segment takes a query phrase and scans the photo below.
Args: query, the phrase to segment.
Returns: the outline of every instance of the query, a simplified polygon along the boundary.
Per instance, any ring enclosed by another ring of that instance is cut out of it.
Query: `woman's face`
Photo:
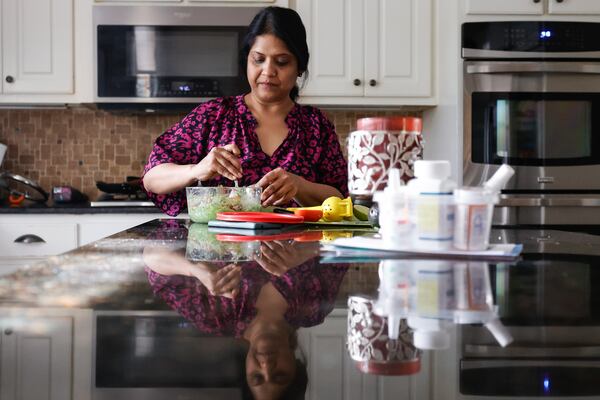
[[[266,332],[257,336],[250,344],[250,348],[246,358],[246,377],[248,385],[255,399],[272,399],[279,398],[293,380],[296,373],[296,364],[294,355],[294,351],[290,345],[289,338],[289,333],[287,330],[280,332]]]
[[[272,103],[284,101],[289,97],[290,92],[295,85],[297,77],[299,72],[296,57],[290,52],[285,44],[282,40],[271,34],[264,34],[256,37],[254,44],[250,50],[247,62],[247,77],[253,94],[259,102],[266,103]]]

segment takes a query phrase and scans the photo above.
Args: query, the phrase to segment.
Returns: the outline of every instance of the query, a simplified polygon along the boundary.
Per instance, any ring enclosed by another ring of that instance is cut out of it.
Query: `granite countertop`
[[[157,219],[60,255],[50,257],[41,262],[26,267],[10,275],[2,276],[0,280],[0,305],[5,304],[31,306],[61,306],[63,297],[68,294],[69,300],[64,306],[99,309],[139,307],[143,309],[150,309],[162,302],[154,300],[148,284],[144,254],[154,249],[167,249],[172,253],[172,257],[193,263],[202,261],[214,263],[234,262],[241,265],[256,264],[254,259],[267,242],[264,235],[279,235],[273,241],[292,248],[300,243],[304,243],[303,252],[308,245],[312,253],[309,259],[319,264],[319,241],[314,241],[314,231],[305,240],[301,231],[279,232],[273,230],[260,233],[262,240],[232,241],[217,230],[183,219]],[[523,243],[523,259],[503,265],[517,266],[524,263],[528,265],[532,260],[543,259],[547,263],[559,265],[564,259],[593,264],[600,255],[600,236],[552,230],[507,230],[493,230],[491,241],[499,243]],[[373,270],[379,262],[352,264],[364,276],[371,274],[371,279],[361,279],[362,287],[355,282],[351,285],[355,292],[376,292],[379,281]],[[330,239],[354,234],[348,231],[321,231],[321,238]],[[347,292],[337,303],[345,305]],[[240,230],[245,235],[250,235],[253,231]],[[302,237],[294,241],[294,235]],[[328,255],[328,263],[333,259]]]
[[[175,325],[163,318],[165,312],[182,321],[169,342],[175,346],[182,334],[201,337],[211,344],[204,351],[189,353],[204,365],[218,337],[242,338],[259,318],[257,309],[274,301],[268,313],[274,319],[281,301],[286,305],[279,317],[294,331],[303,326],[305,336],[331,318],[344,318],[337,333],[327,330],[327,335],[341,335],[355,366],[370,374],[400,375],[413,374],[419,379],[429,379],[432,370],[419,365],[429,362],[428,353],[450,348],[456,356],[452,361],[462,394],[481,395],[507,395],[508,386],[516,394],[532,396],[551,393],[548,384],[538,387],[540,368],[558,363],[554,369],[547,369],[543,382],[551,380],[562,394],[580,395],[599,394],[592,382],[597,370],[591,367],[576,371],[580,378],[577,385],[564,381],[574,373],[558,361],[566,356],[587,364],[600,356],[593,349],[600,347],[600,236],[549,230],[493,230],[492,242],[523,243],[523,252],[519,260],[491,263],[474,260],[412,259],[386,259],[366,263],[336,262],[335,257],[321,258],[320,241],[361,233],[341,231],[310,231],[261,232],[258,239],[252,231],[215,233],[204,225],[178,219],[158,219],[0,277],[0,308],[53,308],[93,310],[111,329],[123,329],[123,335],[163,333]],[[521,364],[499,370],[460,367],[464,365],[494,365],[508,360]],[[119,363],[138,363],[137,356],[124,348]],[[319,373],[319,357],[313,356],[311,377]],[[389,325],[398,326],[398,339],[391,339]],[[236,347],[219,342],[224,354]],[[495,381],[512,381],[512,385],[499,385]],[[501,380],[485,375],[492,370]],[[315,393],[321,394],[323,386],[315,386]],[[528,379],[516,382],[518,375]],[[311,346],[302,350],[311,353]]]

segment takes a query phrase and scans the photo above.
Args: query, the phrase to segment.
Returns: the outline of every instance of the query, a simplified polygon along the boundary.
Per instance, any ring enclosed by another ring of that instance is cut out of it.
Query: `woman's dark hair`
[[[268,34],[272,34],[282,40],[293,55],[296,57],[300,74],[304,74],[305,81],[308,73],[307,69],[309,58],[309,53],[306,38],[306,31],[301,19],[297,12],[291,9],[272,6],[263,9],[254,17],[248,28],[248,32],[244,38],[241,50],[242,55],[241,61],[245,70],[250,50],[254,43],[257,36]],[[290,97],[294,100],[298,97],[299,89],[296,84],[290,93]]]

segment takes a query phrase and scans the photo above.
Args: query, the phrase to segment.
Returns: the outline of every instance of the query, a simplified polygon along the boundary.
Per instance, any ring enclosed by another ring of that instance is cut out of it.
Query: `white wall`
[[[462,90],[462,61],[460,55],[460,35],[459,0],[437,0],[435,5],[434,20],[435,31],[434,36],[436,74],[434,78],[438,97],[438,106],[424,112],[423,130],[425,142],[424,149],[424,158],[429,160],[438,159],[450,160],[452,167],[452,176],[459,184],[462,180],[462,111],[459,94]]]

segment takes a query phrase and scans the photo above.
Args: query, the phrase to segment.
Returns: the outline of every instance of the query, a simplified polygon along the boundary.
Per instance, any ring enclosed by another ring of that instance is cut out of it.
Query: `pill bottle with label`
[[[408,218],[407,191],[407,187],[402,185],[401,176],[401,170],[394,168],[390,170],[388,183],[385,190],[376,192],[373,198],[379,207],[379,221],[380,231],[383,241],[399,249],[402,248],[410,247],[410,224]]]
[[[454,207],[453,192],[456,187],[456,183],[450,179],[450,162],[442,160],[433,161],[425,160],[417,160],[414,165],[415,179],[408,182],[408,212],[413,234],[413,243],[416,248],[426,250],[443,250],[452,248],[454,229]]]
[[[498,203],[499,197],[497,192],[491,191],[484,187],[464,187],[454,190],[455,214],[454,236],[453,241],[454,247],[461,250],[474,251],[482,251],[488,248],[494,205]]]

